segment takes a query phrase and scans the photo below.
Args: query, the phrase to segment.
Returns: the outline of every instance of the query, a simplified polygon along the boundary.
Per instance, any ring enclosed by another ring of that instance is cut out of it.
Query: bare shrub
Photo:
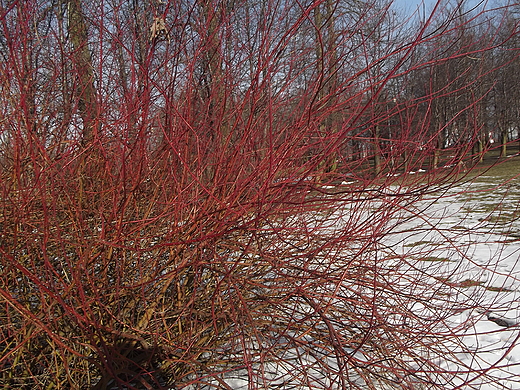
[[[432,261],[434,249],[422,247],[399,253],[388,241],[412,215],[428,219],[417,202],[429,195],[432,203],[472,168],[471,148],[480,135],[480,124],[470,113],[484,109],[474,86],[491,74],[493,68],[476,70],[459,59],[485,54],[501,43],[479,36],[454,46],[449,37],[473,26],[476,19],[461,20],[459,12],[435,13],[410,35],[381,1],[354,5],[332,2],[135,2],[30,1],[1,3],[0,208],[0,378],[4,388],[124,388],[341,388],[406,389],[459,387],[489,373],[464,366],[458,354],[471,352],[462,341],[471,321],[450,324],[452,314],[478,305],[478,295],[461,304],[468,287],[453,281],[466,267],[462,261],[449,268]],[[465,67],[455,81],[432,81],[434,67],[453,62]],[[467,99],[441,125],[433,109],[447,109],[453,96]],[[446,132],[457,122],[456,142],[447,143]],[[449,250],[458,250],[452,239],[442,243]]]

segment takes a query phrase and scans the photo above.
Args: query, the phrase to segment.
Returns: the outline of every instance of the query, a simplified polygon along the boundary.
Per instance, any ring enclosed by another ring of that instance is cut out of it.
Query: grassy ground
[[[518,143],[508,148],[508,152],[506,158],[500,158],[500,149],[493,149],[486,153],[482,162],[476,165],[473,171],[474,175],[482,176],[486,179],[491,180],[495,182],[499,179],[503,179],[507,180],[516,175],[520,174],[520,152],[518,148]]]

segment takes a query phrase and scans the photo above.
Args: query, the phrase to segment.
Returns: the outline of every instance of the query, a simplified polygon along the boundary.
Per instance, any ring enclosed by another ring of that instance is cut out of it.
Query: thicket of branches
[[[161,1],[1,0],[0,9],[0,382],[6,388],[233,388],[233,377],[247,381],[250,388],[445,388],[487,373],[447,370],[437,359],[456,359],[454,349],[465,328],[447,329],[445,318],[461,307],[453,298],[458,289],[415,260],[386,250],[381,242],[393,229],[400,212],[425,194],[448,185],[484,153],[494,130],[506,135],[505,144],[516,139],[518,120],[518,92],[510,78],[518,76],[516,7],[477,14],[457,5],[438,4],[432,15],[415,22],[399,18],[385,1]],[[396,173],[425,169],[425,174],[404,179]]]

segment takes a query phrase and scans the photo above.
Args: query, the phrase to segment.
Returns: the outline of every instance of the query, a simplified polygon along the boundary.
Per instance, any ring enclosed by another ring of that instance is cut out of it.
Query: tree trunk
[[[76,73],[79,77],[76,93],[78,98],[78,110],[83,122],[83,132],[81,142],[84,146],[93,141],[98,131],[98,125],[96,122],[98,108],[96,98],[97,93],[94,83],[94,76],[91,55],[88,45],[88,30],[81,4],[81,0],[70,0],[68,3],[69,21],[68,28],[70,37],[74,50],[72,54],[72,59],[76,69]]]
[[[337,87],[337,78],[336,69],[337,53],[335,41],[335,26],[334,5],[332,0],[327,0],[324,4],[317,6],[314,10],[314,21],[316,29],[315,46],[316,63],[317,79],[320,87],[317,96],[317,102],[320,110],[328,110],[333,103],[331,94]],[[322,180],[320,175],[336,171],[338,156],[336,152],[331,152],[319,165],[319,174],[318,180]],[[329,113],[319,126],[319,135],[326,137],[330,134],[336,131],[333,118]]]
[[[476,145],[477,149],[476,153],[477,153],[478,162],[480,163],[483,162],[484,154],[484,150],[483,143],[481,138],[479,138]]]
[[[381,167],[381,150],[379,142],[380,136],[380,126],[376,125],[374,129],[374,171],[376,176],[378,176],[381,172],[382,168]]]
[[[505,158],[507,155],[507,140],[508,142],[507,130],[503,129],[502,128],[501,135],[501,145],[500,158]]]
[[[94,83],[94,75],[91,55],[88,45],[88,30],[81,4],[81,0],[69,0],[68,5],[69,22],[68,27],[69,36],[73,46],[72,60],[73,72],[77,77],[77,85],[74,91],[78,109],[83,125],[80,143],[85,148],[91,145],[99,134],[98,128],[99,124],[97,120],[98,110],[96,98],[97,92]],[[94,148],[94,153],[84,153],[79,160],[78,173],[78,204],[82,210],[93,210],[91,203],[97,201],[92,196],[97,193],[95,186],[103,181],[96,175],[98,163],[97,153]],[[89,218],[89,212],[84,217]]]

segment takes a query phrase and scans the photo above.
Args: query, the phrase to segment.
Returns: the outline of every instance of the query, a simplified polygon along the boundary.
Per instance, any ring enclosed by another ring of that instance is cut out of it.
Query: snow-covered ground
[[[441,372],[447,372],[445,388],[490,390],[503,389],[520,389],[520,178],[509,180],[484,175],[419,200],[412,200],[404,205],[401,213],[393,214],[379,245],[384,254],[382,258],[392,267],[391,261],[398,263],[401,259],[412,259],[409,276],[404,265],[391,282],[406,290],[406,284],[414,280],[413,272],[420,271],[426,289],[437,279],[447,286],[442,292],[448,297],[443,298],[447,308],[456,308],[442,320],[447,332],[453,332],[453,342],[447,337],[441,337],[443,345],[430,355]],[[292,388],[291,379],[301,375],[308,375],[313,388],[319,388],[321,364],[316,354],[296,358],[295,351],[279,346],[285,357],[276,362],[263,362],[265,388]],[[322,229],[343,230],[369,222],[371,226],[384,217],[384,195],[358,207],[360,202],[349,203],[324,223],[317,219],[315,224]],[[245,369],[231,370],[222,377],[227,387],[233,389],[256,388],[248,381]],[[407,191],[405,187],[385,188],[389,193],[388,202],[392,202],[400,191]],[[362,364],[365,358],[361,348],[352,354]],[[289,363],[293,359],[299,362],[306,361],[307,367],[298,367]],[[324,377],[323,388],[337,388],[332,384]],[[413,304],[413,310],[425,310],[419,305]],[[411,286],[410,293],[414,293],[419,288]],[[306,225],[312,229],[313,224],[306,220]],[[419,389],[429,388],[421,383]],[[332,360],[328,367],[336,365]],[[186,386],[192,390],[199,387]],[[374,384],[376,388],[384,388]]]
[[[450,282],[462,292],[456,296],[467,309],[453,315],[447,323],[454,329],[459,324],[464,327],[463,346],[453,346],[454,355],[447,361],[439,362],[442,368],[462,373],[450,388],[460,385],[462,389],[520,389],[520,181],[518,177],[504,184],[495,184],[497,180],[493,177],[484,175],[473,182],[469,182],[448,190],[438,198],[438,194],[413,204],[403,214],[403,218],[417,213],[420,217],[414,217],[396,228],[396,233],[388,238],[388,243],[395,251],[408,256],[424,256],[432,260],[432,265],[438,267],[439,271],[450,275]],[[488,384],[490,376],[498,379]],[[474,372],[465,374],[469,366]],[[457,350],[468,349],[458,354]]]

